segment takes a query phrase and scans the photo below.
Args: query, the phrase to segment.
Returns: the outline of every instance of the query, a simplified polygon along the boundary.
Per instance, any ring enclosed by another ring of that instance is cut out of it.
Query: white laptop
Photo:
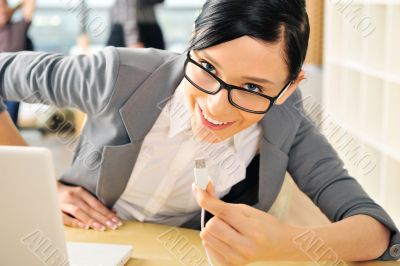
[[[53,162],[50,151],[44,148],[0,146],[0,265],[4,266],[25,265],[33,266],[46,265],[59,265],[94,266],[98,265],[111,266],[124,265],[130,258],[132,251],[132,247],[127,245],[98,244],[69,242],[65,242],[61,213],[59,208]]]

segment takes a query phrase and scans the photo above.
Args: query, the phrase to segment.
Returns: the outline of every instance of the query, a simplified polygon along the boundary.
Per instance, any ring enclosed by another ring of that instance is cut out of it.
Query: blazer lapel
[[[186,56],[182,54],[171,58],[154,71],[134,93],[120,110],[120,114],[130,139],[131,143],[119,146],[105,146],[103,154],[104,160],[97,185],[96,194],[110,208],[122,194],[126,187],[140,151],[143,140],[154,124],[165,105],[172,96],[175,90],[184,77],[183,68]],[[290,133],[295,131],[295,123],[288,123],[294,119],[287,119],[290,113],[284,105],[275,107],[262,119],[263,137],[260,150],[259,187],[259,201],[254,207],[267,211],[272,205],[281,188],[286,170],[288,161],[287,152],[282,151],[282,146]]]
[[[184,77],[183,69],[186,56],[184,55],[180,55],[176,57],[160,66],[138,89],[121,109],[120,113],[130,138],[132,142],[143,140],[154,124],[164,106],[172,96],[175,90]]]
[[[288,151],[283,151],[282,148],[287,139],[295,130],[296,125],[293,122],[292,115],[285,105],[274,106],[261,122],[263,130],[263,137],[260,149],[259,183],[259,202],[254,207],[264,211],[268,211],[274,202],[282,186],[288,163]]]
[[[132,142],[125,145],[115,146],[105,146],[103,152],[103,161],[96,189],[96,194],[108,207],[112,207],[124,191],[128,182],[139,154],[143,140],[154,124],[161,112],[164,106],[172,96],[175,90],[184,77],[183,70],[186,55],[177,55],[163,64],[150,75],[128,100],[120,110],[121,117],[130,139]]]

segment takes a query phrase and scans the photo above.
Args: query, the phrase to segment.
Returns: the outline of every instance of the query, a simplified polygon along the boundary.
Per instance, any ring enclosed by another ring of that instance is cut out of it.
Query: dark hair
[[[188,50],[200,50],[226,42],[246,35],[255,38],[271,43],[278,43],[283,37],[285,44],[285,61],[288,67],[289,72],[288,81],[294,80],[300,72],[306,56],[310,29],[305,0],[207,0],[195,22],[194,33],[189,44]]]

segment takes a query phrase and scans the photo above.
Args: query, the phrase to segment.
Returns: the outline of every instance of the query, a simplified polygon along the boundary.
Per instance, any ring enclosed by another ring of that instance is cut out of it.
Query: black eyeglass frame
[[[221,89],[225,88],[228,92],[228,101],[234,106],[239,109],[250,113],[259,114],[265,114],[269,111],[276,101],[283,93],[289,86],[293,82],[290,81],[281,89],[277,96],[273,97],[257,92],[250,91],[240,87],[234,85],[228,84],[211,72],[209,71],[200,64],[191,58],[189,50],[187,53],[187,58],[184,65],[184,77],[194,86],[198,89],[208,94],[213,95],[217,94]],[[249,93],[268,99],[270,103],[268,107],[265,111],[256,111],[245,108],[240,106],[233,101],[231,95],[231,91],[235,89]],[[186,73],[187,65],[190,61],[191,62],[205,71],[214,78],[220,83],[219,89],[215,92],[211,92],[204,89],[199,86],[193,81],[190,79]]]

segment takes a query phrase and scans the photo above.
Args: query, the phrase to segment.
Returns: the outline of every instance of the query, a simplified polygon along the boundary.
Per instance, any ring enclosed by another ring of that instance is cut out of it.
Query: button
[[[396,258],[400,258],[400,244],[396,244],[391,247],[389,252],[392,257]]]

